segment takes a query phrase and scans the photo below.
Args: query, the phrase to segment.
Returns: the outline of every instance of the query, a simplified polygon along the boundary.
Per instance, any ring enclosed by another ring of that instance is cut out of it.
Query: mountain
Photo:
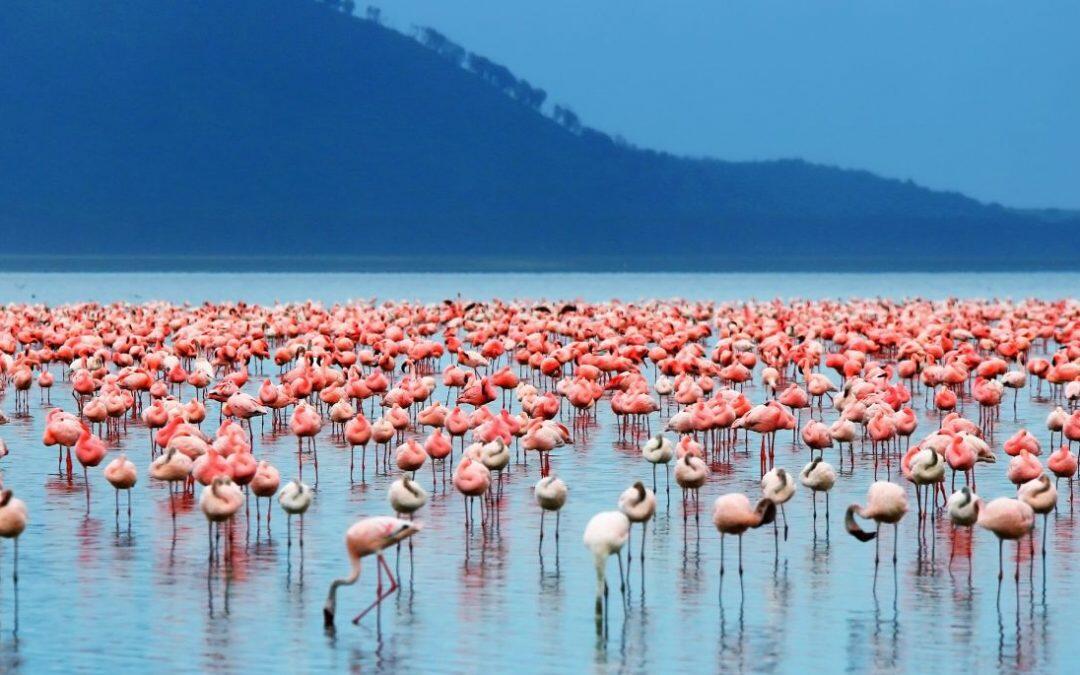
[[[504,87],[406,35],[314,0],[85,0],[7,0],[0,10],[0,228],[7,258],[34,255],[116,256],[127,264],[180,257],[198,261],[332,256],[343,265],[476,270],[539,268],[723,269],[761,267],[1000,269],[1040,266],[1075,267],[1080,248],[1080,218],[1075,213],[1013,210],[875,175],[792,160],[741,162],[686,158],[630,147],[559,113],[559,121],[543,114],[536,100],[508,95]]]

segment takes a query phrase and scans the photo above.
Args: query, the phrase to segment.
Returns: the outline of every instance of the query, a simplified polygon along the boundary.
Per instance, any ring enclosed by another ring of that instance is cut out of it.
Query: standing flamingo
[[[176,516],[174,496],[176,491],[175,483],[188,480],[193,468],[193,462],[188,456],[173,448],[169,448],[166,452],[154,459],[149,466],[149,473],[152,478],[167,482],[169,487],[170,505],[172,515],[174,522]]]
[[[627,533],[627,567],[626,572],[629,577],[632,560],[632,550],[630,544],[630,538],[633,524],[640,523],[642,531],[642,541],[640,551],[640,556],[642,567],[642,575],[644,575],[644,553],[646,534],[647,529],[646,524],[654,515],[656,508],[656,498],[654,492],[644,487],[642,481],[636,481],[631,487],[626,489],[620,496],[618,502],[618,509],[630,520],[631,528]]]
[[[595,610],[598,633],[601,627],[601,621],[607,617],[608,595],[608,586],[606,580],[607,559],[613,555],[618,559],[620,574],[620,592],[625,594],[625,578],[622,565],[621,552],[629,537],[630,521],[622,511],[606,511],[594,515],[587,524],[582,541],[593,555],[597,581]]]
[[[47,414],[45,428],[42,439],[45,446],[58,445],[58,472],[60,472],[65,447],[67,450],[66,468],[70,478],[73,467],[71,456],[71,449],[78,440],[82,432],[82,424],[77,417],[58,408],[54,408]]]
[[[362,519],[353,524],[346,532],[345,543],[350,563],[351,571],[347,577],[336,579],[331,582],[323,612],[324,616],[324,626],[329,629],[333,627],[336,610],[336,596],[339,586],[355,584],[359,578],[362,558],[373,554],[377,556],[378,582],[376,600],[353,619],[353,623],[357,624],[365,614],[378,605],[399,587],[383,557],[383,550],[419,532],[421,528],[418,523],[387,516],[377,516]],[[382,574],[384,570],[389,578],[391,586],[384,595],[383,591]]]
[[[405,515],[410,517],[427,503],[428,494],[418,483],[403,473],[399,478],[392,483],[388,490],[388,501],[395,512],[399,517]]]
[[[805,466],[799,474],[800,483],[812,491],[813,505],[813,516],[815,523],[817,515],[816,506],[817,492],[824,492],[826,504],[826,523],[828,523],[829,513],[829,493],[836,481],[836,470],[819,455]]]
[[[1034,524],[1034,510],[1021,500],[1001,497],[994,500],[980,508],[977,523],[980,526],[993,532],[999,539],[999,572],[998,576],[999,584],[1003,577],[1003,548],[1005,540],[1017,540],[1031,532]],[[1014,579],[1019,582],[1019,554]]]
[[[908,508],[906,493],[902,487],[894,483],[883,481],[876,481],[869,488],[865,507],[854,503],[850,505],[845,514],[845,526],[848,532],[860,541],[876,540],[875,551],[875,567],[879,564],[880,527],[883,523],[893,525],[894,535],[893,564],[897,562],[898,524],[907,512]],[[874,520],[878,528],[872,532],[863,531],[854,519],[855,514],[864,519]]]
[[[131,488],[137,483],[137,471],[134,463],[127,459],[126,454],[122,453],[107,465],[103,472],[106,479],[114,488],[116,493],[116,517],[119,518],[119,495],[121,490],[125,491],[127,495],[128,518],[130,523],[131,511]]]
[[[677,483],[683,490],[684,522],[686,518],[688,497],[693,504],[696,519],[698,518],[699,504],[699,490],[706,482],[710,473],[708,466],[702,458],[688,453],[676,462],[674,474]]]
[[[792,498],[796,490],[796,485],[784,468],[773,468],[762,477],[760,484],[764,497],[769,499],[779,507],[784,524],[784,540],[787,541],[788,535],[788,524],[786,520],[786,513],[783,505]],[[774,534],[777,534],[776,524],[774,519]]]
[[[720,569],[721,591],[725,571],[724,562],[724,535],[736,535],[739,539],[739,565],[738,569],[741,581],[743,574],[742,549],[742,537],[747,529],[760,527],[775,521],[776,505],[771,499],[763,498],[752,508],[749,499],[743,493],[729,493],[717,498],[713,510],[713,523],[721,535],[721,560]]]
[[[88,468],[98,466],[107,454],[106,444],[99,438],[91,434],[89,429],[84,423],[81,428],[82,432],[75,444],[76,457],[84,470],[84,479],[86,490],[87,513],[90,508],[90,484],[88,478]]]
[[[264,460],[258,462],[254,476],[250,483],[250,488],[255,497],[257,512],[257,521],[262,520],[259,511],[259,498],[272,498],[279,488],[280,482],[280,472],[268,462]],[[267,516],[268,533],[271,519],[271,509],[268,503]]]
[[[539,545],[539,550],[542,551],[542,543],[544,535],[544,517],[547,511],[554,511],[556,515],[556,528],[555,532],[556,546],[558,552],[559,529],[561,514],[561,509],[565,504],[568,494],[568,489],[564,481],[553,475],[549,475],[539,480],[534,488],[534,496],[541,509],[541,519]]]
[[[293,412],[290,421],[290,429],[297,438],[298,444],[297,458],[299,475],[302,480],[302,464],[303,442],[306,437],[313,454],[316,487],[318,483],[318,459],[316,442],[315,438],[321,429],[323,422],[319,413],[310,405],[303,401]]]
[[[1077,457],[1070,452],[1068,445],[1062,445],[1058,450],[1050,454],[1047,459],[1047,466],[1056,477],[1055,485],[1063,477],[1070,479],[1077,473],[1078,465]],[[1071,498],[1071,486],[1070,488],[1070,500]]]
[[[461,460],[453,475],[452,480],[455,487],[463,496],[465,501],[466,527],[470,525],[472,521],[471,509],[473,500],[485,494],[489,489],[491,480],[489,471],[480,461],[475,461],[466,454]],[[486,524],[486,513],[483,501],[481,501],[481,509],[482,525]]]
[[[303,546],[302,534],[303,516],[312,503],[314,494],[309,486],[297,480],[292,480],[279,492],[278,497],[279,504],[288,516],[287,535],[287,546],[291,548],[291,522],[294,515],[298,515],[301,520],[301,553]]]
[[[360,481],[365,482],[366,468],[366,446],[372,436],[372,428],[366,417],[360,412],[344,424],[344,436],[350,447],[350,483],[353,479],[354,459],[356,446],[360,446],[361,450],[362,476]]]
[[[238,486],[226,475],[217,475],[209,485],[205,487],[200,495],[200,507],[206,517],[208,525],[208,539],[209,549],[208,558],[211,562],[215,557],[215,548],[212,534],[213,525],[222,523],[232,518],[242,505],[244,500],[243,494]]]
[[[970,486],[964,485],[950,496],[947,502],[947,514],[955,527],[966,527],[971,531],[977,520],[982,504],[981,499],[975,494]],[[954,541],[949,562],[950,568],[956,552],[956,545]]]
[[[670,439],[658,434],[648,440],[642,447],[642,454],[645,459],[652,464],[653,480],[653,491],[656,492],[657,488],[656,469],[659,463],[665,466],[668,505],[670,505],[670,471],[669,464],[674,455],[674,449]]]
[[[6,489],[0,483],[0,538],[13,539],[14,555],[13,583],[17,588],[18,580],[18,539],[25,529],[28,521],[27,509],[25,503],[14,496],[12,490]]]
[[[1037,478],[1020,485],[1018,491],[1018,499],[1031,507],[1035,514],[1041,514],[1044,518],[1042,545],[1041,554],[1045,558],[1046,553],[1047,520],[1049,513],[1056,508],[1058,494],[1055,486],[1050,480],[1048,476],[1044,473]]]

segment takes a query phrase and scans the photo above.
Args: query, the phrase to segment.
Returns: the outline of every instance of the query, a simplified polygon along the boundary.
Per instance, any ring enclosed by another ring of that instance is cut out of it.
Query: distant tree
[[[379,24],[382,22],[381,9],[372,5],[366,6],[365,15],[366,20]]]
[[[580,118],[570,108],[560,105],[555,105],[553,112],[553,119],[558,123],[568,130],[576,134],[580,134],[582,129]]]
[[[467,59],[467,65],[470,70],[499,89],[512,96],[517,85],[517,79],[509,69],[482,56],[469,52]]]
[[[417,27],[416,32],[416,37],[419,42],[455,65],[462,66],[467,58],[467,53],[465,49],[452,41],[440,32],[430,27]]]
[[[546,98],[546,92],[541,89],[532,87],[527,80],[519,79],[514,85],[512,96],[517,100],[535,109],[539,109]]]
[[[475,74],[510,97],[535,109],[540,109],[547,97],[546,91],[534,87],[526,80],[518,78],[506,67],[478,54],[469,52],[436,29],[425,26],[414,26],[412,32],[414,39],[443,58]]]
[[[355,0],[344,0],[341,4],[342,9],[346,14],[352,15],[356,8],[356,4]]]

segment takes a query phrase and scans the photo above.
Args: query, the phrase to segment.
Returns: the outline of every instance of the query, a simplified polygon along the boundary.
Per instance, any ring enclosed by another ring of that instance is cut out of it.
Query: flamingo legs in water
[[[368,613],[375,608],[386,598],[395,592],[399,586],[397,581],[394,577],[381,552],[377,554],[378,561],[377,565],[378,577],[376,598],[369,606],[362,611],[352,620],[353,624],[358,624],[361,619]],[[384,593],[383,588],[382,571],[385,571],[390,583],[389,587]]]

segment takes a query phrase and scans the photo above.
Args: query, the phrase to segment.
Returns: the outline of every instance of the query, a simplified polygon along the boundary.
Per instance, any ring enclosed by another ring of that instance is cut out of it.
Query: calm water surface
[[[385,492],[392,477],[368,475],[368,484],[348,484],[348,450],[322,433],[317,498],[288,549],[284,516],[275,503],[270,533],[242,511],[234,524],[232,565],[208,568],[205,520],[193,501],[184,502],[173,528],[166,488],[147,479],[148,432],[133,423],[120,445],[140,468],[131,521],[114,515],[113,491],[97,469],[90,473],[92,505],[87,515],[83,479],[57,476],[55,452],[40,445],[46,408],[33,390],[30,416],[0,428],[13,454],[2,462],[5,480],[28,504],[32,522],[20,540],[20,586],[12,592],[10,541],[0,551],[0,671],[145,671],[149,660],[161,671],[284,671],[417,669],[422,672],[517,668],[527,672],[685,670],[906,672],[924,670],[930,662],[958,670],[1043,671],[1069,669],[1080,655],[1080,602],[1079,521],[1064,483],[1059,512],[1051,516],[1048,560],[1021,555],[1022,580],[997,586],[997,541],[987,532],[955,532],[943,518],[920,534],[914,516],[901,524],[898,567],[890,562],[891,536],[883,542],[884,561],[874,586],[873,545],[859,543],[842,531],[843,506],[862,498],[873,477],[873,459],[856,445],[854,465],[845,464],[826,519],[822,500],[815,528],[809,493],[803,489],[787,506],[791,535],[775,549],[771,531],[753,531],[745,539],[746,582],[729,575],[718,600],[719,539],[708,515],[713,499],[729,490],[758,494],[756,447],[717,467],[702,494],[702,520],[684,512],[676,485],[649,528],[644,577],[635,561],[626,610],[619,610],[616,567],[608,638],[597,638],[593,616],[594,574],[580,535],[590,515],[613,507],[621,489],[650,474],[634,442],[619,442],[608,405],[601,405],[599,419],[553,456],[553,468],[571,487],[558,547],[550,537],[538,557],[539,512],[531,497],[539,466],[512,464],[497,529],[465,531],[461,497],[438,491],[419,516],[426,526],[400,564],[403,588],[357,628],[346,620],[374,596],[374,567],[367,563],[357,586],[341,589],[337,634],[323,632],[320,613],[329,581],[348,571],[341,534],[359,516],[386,513]],[[312,298],[330,302],[351,298],[542,297],[602,299],[682,296],[721,299],[811,296],[1076,296],[1080,274],[984,275],[346,275],[0,274],[0,301],[152,300],[242,299],[261,302]],[[1016,419],[1004,405],[995,447],[1022,425],[1048,443],[1043,422],[1052,402],[1033,400],[1023,391]],[[296,471],[295,442],[268,432],[256,435],[256,453],[278,465],[286,481]],[[979,492],[987,498],[1013,493],[1003,462],[979,469]],[[777,464],[796,472],[808,459],[786,436],[778,439]],[[938,424],[916,395],[920,437]],[[57,383],[53,400],[71,409],[66,383]],[[1005,562],[1011,569],[1017,554],[1009,544]],[[206,427],[217,425],[213,405]]]

